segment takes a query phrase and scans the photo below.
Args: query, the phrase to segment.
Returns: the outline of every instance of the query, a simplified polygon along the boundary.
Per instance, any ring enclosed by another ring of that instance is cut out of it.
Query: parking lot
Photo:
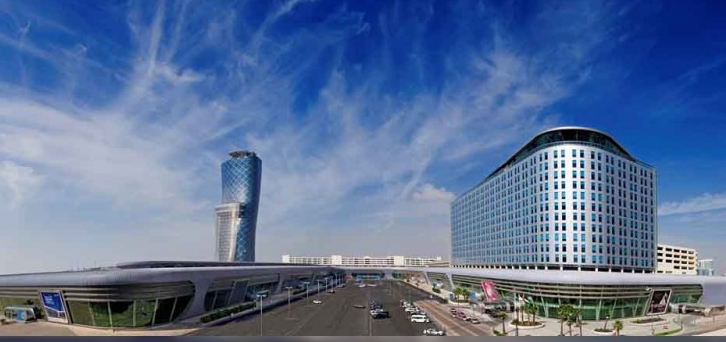
[[[309,297],[309,302],[304,298],[291,304],[288,313],[288,306],[284,305],[262,313],[262,335],[269,336],[421,336],[424,329],[436,327],[433,323],[411,323],[409,317],[400,306],[399,300],[421,301],[429,297],[425,294],[392,281],[367,281],[379,285],[360,288],[350,281],[344,288],[336,288],[336,293],[332,294],[323,292]],[[223,325],[198,330],[192,335],[223,336],[260,336],[260,315],[251,315]],[[371,300],[381,304],[390,314],[390,318],[372,319],[367,304]],[[314,304],[313,300],[320,300],[322,304]],[[366,306],[365,308],[355,308],[356,305]]]

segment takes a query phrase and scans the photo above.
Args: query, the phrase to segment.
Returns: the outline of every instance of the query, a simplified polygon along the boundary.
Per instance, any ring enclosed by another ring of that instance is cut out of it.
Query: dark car
[[[355,303],[354,308],[363,309],[365,308],[365,305],[360,304],[356,304]]]
[[[376,319],[385,318],[389,318],[390,316],[388,311],[384,310],[376,310],[372,315],[373,318]]]

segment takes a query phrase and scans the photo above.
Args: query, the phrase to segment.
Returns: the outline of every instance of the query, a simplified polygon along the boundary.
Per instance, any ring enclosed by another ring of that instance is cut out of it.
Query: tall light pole
[[[291,300],[291,293],[292,287],[289,287],[289,286],[285,288],[287,290],[288,296],[288,320],[291,316],[291,306],[290,308]]]
[[[260,311],[259,318],[259,335],[262,336],[263,334],[263,333],[262,326],[263,328],[262,321],[262,317],[263,313],[262,312],[262,302],[263,296],[259,294],[257,294],[257,299],[258,297]]]
[[[306,293],[306,305],[309,305],[309,284],[310,284],[309,282],[305,282],[304,285],[305,285]]]

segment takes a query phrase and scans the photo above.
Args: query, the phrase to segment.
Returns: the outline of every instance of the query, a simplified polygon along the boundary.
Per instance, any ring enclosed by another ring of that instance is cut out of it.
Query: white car
[[[320,300],[313,300],[313,304],[322,304],[322,301]]]
[[[411,322],[414,323],[429,323],[430,321],[428,317],[424,315],[415,314],[411,316]]]
[[[409,313],[417,311],[417,308],[413,307],[406,307],[405,310],[405,312],[409,312]]]
[[[429,336],[444,336],[444,332],[442,330],[438,330],[433,328],[428,328],[430,329],[425,329],[423,332],[424,335]]]

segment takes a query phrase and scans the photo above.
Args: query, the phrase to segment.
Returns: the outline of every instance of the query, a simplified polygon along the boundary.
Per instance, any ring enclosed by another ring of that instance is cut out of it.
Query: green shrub
[[[441,290],[437,288],[433,288],[432,291],[435,293],[441,293]]]
[[[642,324],[651,323],[655,322],[664,321],[664,319],[659,317],[649,317],[647,318],[643,318],[634,320],[633,322],[637,324]]]
[[[493,334],[496,336],[505,336],[507,335],[501,332],[496,329],[493,329]]]
[[[654,336],[665,336],[677,333],[681,331],[682,329],[683,328],[679,328],[672,330],[668,331],[655,333]]]
[[[225,317],[256,307],[256,302],[249,302],[236,306],[219,310],[200,317],[200,322],[205,323],[209,322]]]

